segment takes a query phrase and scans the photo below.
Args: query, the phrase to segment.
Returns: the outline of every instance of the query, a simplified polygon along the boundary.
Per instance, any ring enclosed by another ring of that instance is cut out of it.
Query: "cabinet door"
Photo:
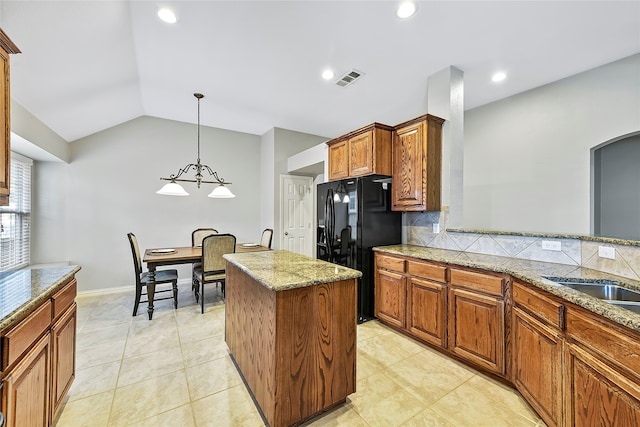
[[[397,210],[425,210],[424,189],[424,176],[423,172],[425,167],[423,148],[424,140],[424,121],[397,130],[394,134],[392,146],[393,168],[393,194],[392,209]]]
[[[375,314],[380,320],[394,326],[401,328],[405,328],[405,305],[406,301],[405,282],[403,275],[384,270],[378,270],[376,274],[375,289]]]
[[[347,140],[343,140],[332,144],[328,148],[328,159],[329,165],[328,170],[329,180],[336,180],[346,178],[348,175],[348,149]]]
[[[9,56],[4,50],[0,48],[0,129],[1,133],[0,138],[0,205],[8,205],[10,169],[10,104],[9,81]]]
[[[512,329],[513,337],[513,365],[514,385],[542,418],[548,426],[562,426],[562,371],[563,341],[558,332],[530,316],[518,308],[514,308]]]
[[[371,174],[374,172],[373,167],[373,131],[369,131],[349,139],[348,144],[349,163],[348,165],[349,171],[348,176],[355,176]]]
[[[593,355],[578,345],[568,344],[566,355],[566,414],[568,426],[596,426],[600,427],[615,426],[640,426],[640,387],[637,382],[631,381],[624,375],[611,367],[611,363]]]
[[[407,329],[415,336],[428,342],[446,348],[446,286],[438,283],[419,279],[412,277],[408,277],[408,292]]]
[[[76,304],[74,303],[54,325],[51,330],[52,352],[51,393],[51,419],[54,419],[75,377],[76,327]]]
[[[25,426],[34,427],[47,426],[49,418],[49,383],[50,361],[50,335],[46,333],[14,368],[4,380],[3,406],[7,427],[21,427]]]
[[[449,292],[449,347],[455,354],[492,372],[503,375],[505,370],[504,355],[505,350],[504,327],[504,303],[502,299],[453,288]]]

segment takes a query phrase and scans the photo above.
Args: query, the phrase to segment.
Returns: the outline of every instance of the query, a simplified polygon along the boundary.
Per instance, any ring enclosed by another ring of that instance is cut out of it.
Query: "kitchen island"
[[[355,392],[356,372],[356,303],[357,281],[361,272],[287,251],[279,250],[241,254],[229,254],[224,256],[227,261],[226,278],[225,340],[237,366],[267,423],[272,427],[296,425],[345,401],[348,395]]]

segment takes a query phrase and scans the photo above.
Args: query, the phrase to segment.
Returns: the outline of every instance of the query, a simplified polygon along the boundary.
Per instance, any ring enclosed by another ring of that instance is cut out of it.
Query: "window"
[[[0,207],[0,271],[14,270],[27,266],[30,262],[30,233],[31,199],[31,170],[33,162],[29,159],[11,152],[11,165],[9,205]]]

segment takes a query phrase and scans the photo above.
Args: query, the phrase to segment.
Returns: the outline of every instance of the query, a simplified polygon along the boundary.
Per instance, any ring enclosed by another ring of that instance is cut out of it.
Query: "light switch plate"
[[[598,253],[599,257],[610,259],[615,259],[616,257],[615,248],[611,247],[603,246],[599,246],[599,248]]]
[[[440,231],[439,223],[433,223],[433,233],[439,233]]]
[[[542,240],[542,248],[543,250],[556,251],[561,251],[561,241],[557,240],[552,241],[548,240]]]

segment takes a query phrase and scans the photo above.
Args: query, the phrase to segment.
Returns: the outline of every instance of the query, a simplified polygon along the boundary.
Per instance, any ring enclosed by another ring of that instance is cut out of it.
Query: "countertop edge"
[[[77,265],[70,265],[71,269],[68,273],[63,274],[43,291],[39,294],[17,308],[0,320],[0,335],[2,335],[6,329],[12,327],[17,322],[21,320],[27,316],[45,300],[50,297],[59,289],[61,285],[73,278],[77,272],[82,268]]]
[[[373,250],[377,252],[410,257],[425,260],[439,262],[453,266],[477,268],[500,273],[505,273],[565,300],[602,316],[614,322],[640,333],[640,315],[608,303],[580,292],[558,284],[549,280],[538,274],[516,268],[524,261],[518,259],[494,256],[505,261],[501,265],[460,259],[459,257],[466,252],[409,245],[395,245],[389,246],[374,247]],[[640,284],[636,283],[631,279],[619,278],[619,282],[630,289],[640,290]],[[555,266],[571,267],[578,271],[598,272],[583,267],[534,261],[541,265],[548,264]],[[602,271],[601,276],[613,277],[615,276]],[[440,255],[428,254],[427,251],[437,251]],[[402,249],[411,250],[410,254]],[[510,266],[509,261],[516,265]],[[481,254],[468,254],[481,256]],[[446,256],[447,252],[451,256]]]

